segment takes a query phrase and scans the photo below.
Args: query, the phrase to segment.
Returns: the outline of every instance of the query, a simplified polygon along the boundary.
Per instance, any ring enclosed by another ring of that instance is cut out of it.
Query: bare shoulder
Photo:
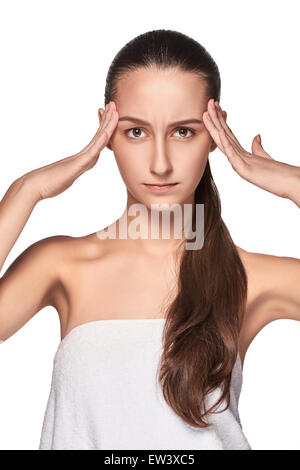
[[[48,253],[52,256],[56,266],[57,280],[63,284],[64,288],[72,285],[72,281],[76,278],[75,270],[80,277],[85,272],[85,268],[93,261],[98,261],[109,251],[109,240],[101,240],[98,235],[98,231],[90,234],[76,237],[60,235],[61,236],[50,237],[48,241],[44,240],[48,245]]]
[[[11,264],[1,278],[2,281],[1,286],[7,283],[7,280],[24,272],[24,274],[28,275],[32,272],[39,271],[44,274],[49,272],[49,275],[54,272],[54,267],[57,267],[57,263],[58,257],[64,255],[62,254],[68,252],[64,250],[70,243],[72,237],[61,235],[56,235],[44,238],[34,242],[23,250]]]
[[[62,241],[61,246],[66,249],[69,260],[74,262],[83,260],[90,261],[94,259],[98,260],[106,254],[112,248],[111,245],[112,245],[111,240],[107,239],[101,239],[99,236],[99,232],[93,232],[93,233],[77,237],[72,236],[67,239],[69,240]]]
[[[97,234],[97,232],[86,235],[75,237],[76,236],[63,235],[59,235],[48,237],[39,241],[32,245],[40,248],[44,247],[44,251],[48,251],[49,255],[58,256],[61,262],[59,263],[63,268],[63,262],[67,263],[78,260],[84,259],[88,260],[97,257],[97,258],[107,250],[107,245],[104,240],[100,240]]]
[[[33,243],[20,253],[3,274],[0,280],[0,334],[2,338],[7,339],[17,331],[39,311],[45,307],[52,304],[52,295],[58,283],[60,268],[64,261],[67,251],[63,248],[68,245],[69,237],[61,236],[52,236],[37,241]]]
[[[52,298],[59,291],[61,294],[71,284],[74,277],[73,274],[75,268],[80,267],[84,268],[85,264],[91,261],[100,259],[106,250],[105,240],[102,242],[97,236],[97,232],[90,234],[76,237],[67,235],[59,235],[53,236],[40,240],[31,246],[31,257],[35,250],[39,257],[40,263],[48,264],[49,274],[53,272],[52,278],[56,281],[53,285],[53,289],[51,294]],[[53,306],[57,307],[57,305],[52,303]]]
[[[288,292],[291,285],[298,284],[298,289],[300,286],[300,259],[293,257],[273,255],[255,252],[250,252],[236,246],[247,273],[249,284],[250,294],[254,295],[267,291],[274,294]]]
[[[300,320],[300,259],[286,256],[280,256],[247,251],[239,247],[236,247],[245,268],[247,275],[248,282],[247,305],[240,340],[240,355],[244,358],[247,350],[254,338],[266,325],[275,320],[282,319],[287,319]]]

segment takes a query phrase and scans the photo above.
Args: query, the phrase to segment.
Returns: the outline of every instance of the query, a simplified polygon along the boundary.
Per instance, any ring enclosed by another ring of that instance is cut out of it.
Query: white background
[[[24,173],[78,152],[91,140],[98,127],[97,108],[103,107],[106,73],[115,54],[133,37],[153,29],[174,29],[195,38],[208,50],[219,66],[222,82],[220,105],[227,111],[229,125],[246,150],[250,151],[252,139],[260,132],[265,150],[276,160],[300,166],[299,135],[300,83],[298,1],[188,1],[110,2],[82,0],[21,1],[11,0],[0,4],[1,75],[0,80],[0,153],[1,157],[0,194],[1,199],[11,183]],[[244,431],[253,449],[300,449],[299,421],[300,417],[300,325],[298,321],[282,319],[271,323],[257,335],[246,354],[243,386],[240,398],[240,414]],[[60,339],[59,317],[54,307],[46,307],[0,347],[0,449],[37,449],[46,405],[51,384],[52,360]],[[79,236],[95,232],[120,217],[126,205],[126,190],[117,168],[112,152],[105,148],[95,167],[81,176],[68,190],[56,197],[42,201],[37,205],[2,268],[2,276],[11,263],[25,248],[39,239],[57,234]],[[212,171],[221,196],[223,217],[235,243],[248,251],[300,258],[299,234],[300,230],[299,209],[294,203],[271,194],[245,181],[235,173],[225,155],[217,149],[210,156]]]

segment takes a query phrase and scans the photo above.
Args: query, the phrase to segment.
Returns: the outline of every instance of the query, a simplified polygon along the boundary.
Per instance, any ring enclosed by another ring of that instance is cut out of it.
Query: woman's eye
[[[140,134],[137,135],[136,132],[137,131],[141,132],[139,131],[145,132],[140,128],[131,128],[126,131],[126,134],[129,135],[128,133],[132,131],[134,131],[134,135],[133,137],[129,136],[129,137],[135,139],[133,140],[138,140],[140,136]],[[177,127],[176,132],[179,130],[182,131],[182,130],[191,132],[191,135],[195,134],[195,131],[191,130],[193,129],[182,127],[184,128],[178,128]],[[189,136],[183,135],[181,134],[180,138],[183,139],[187,138],[185,137],[191,137]]]
[[[182,131],[182,130],[186,131],[190,131],[192,136],[194,134],[196,133],[191,129],[190,128],[186,128],[182,127],[184,128],[179,128],[175,131],[177,132],[178,130]],[[184,136],[180,135],[182,136],[180,138],[184,137],[183,138],[189,137],[191,136],[182,135]]]
[[[130,131],[134,130],[133,131],[139,130],[137,131],[142,131],[142,129],[138,128],[130,128],[132,129],[128,129],[126,132],[127,135]],[[139,135],[136,135],[134,132],[134,136],[133,139],[137,140],[138,137],[139,139]],[[130,138],[132,138],[131,136]]]

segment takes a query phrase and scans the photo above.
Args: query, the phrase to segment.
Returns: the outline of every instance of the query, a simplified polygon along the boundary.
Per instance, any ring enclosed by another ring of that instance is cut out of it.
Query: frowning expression
[[[146,204],[167,202],[167,204],[192,202],[195,190],[203,174],[208,158],[209,152],[213,151],[216,147],[202,120],[202,115],[206,111],[209,98],[206,94],[206,83],[194,74],[174,69],[141,68],[129,73],[118,81],[117,88],[117,93],[114,99],[119,116],[119,120],[107,147],[113,150],[120,173],[132,201]],[[167,190],[154,191],[145,185],[178,183]]]

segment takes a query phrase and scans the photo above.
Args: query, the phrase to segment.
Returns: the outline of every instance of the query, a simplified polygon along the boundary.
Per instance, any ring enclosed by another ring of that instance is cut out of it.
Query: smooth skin
[[[241,177],[278,196],[288,198],[299,206],[299,168],[272,159],[254,139],[251,155],[242,148],[226,122],[227,113],[206,97],[204,84],[194,75],[176,70],[161,71],[141,69],[127,75],[119,86],[116,99],[98,113],[100,126],[91,142],[77,154],[28,173],[14,182],[8,190],[0,204],[0,253],[1,267],[37,202],[64,192],[83,172],[95,166],[104,147],[112,151],[127,189],[128,199],[125,211],[115,224],[127,215],[126,211],[134,202],[142,203],[148,208],[154,203],[182,204],[193,201],[193,194],[202,176],[209,154],[218,147],[227,156],[233,168]],[[75,327],[93,320],[155,318],[163,317],[163,309],[176,293],[177,266],[175,255],[178,239],[100,240],[98,232],[82,237],[54,236],[38,241],[26,249],[11,265],[0,280],[0,338],[5,341],[43,308],[51,304],[59,314],[62,339]],[[248,276],[247,308],[239,343],[239,351],[243,363],[247,349],[259,331],[273,320],[284,318],[300,320],[300,259],[252,253],[237,247]],[[158,195],[149,191],[143,183],[179,182],[170,192]],[[173,126],[169,123],[195,117],[203,122]],[[123,120],[124,115],[142,119],[150,124]]]

